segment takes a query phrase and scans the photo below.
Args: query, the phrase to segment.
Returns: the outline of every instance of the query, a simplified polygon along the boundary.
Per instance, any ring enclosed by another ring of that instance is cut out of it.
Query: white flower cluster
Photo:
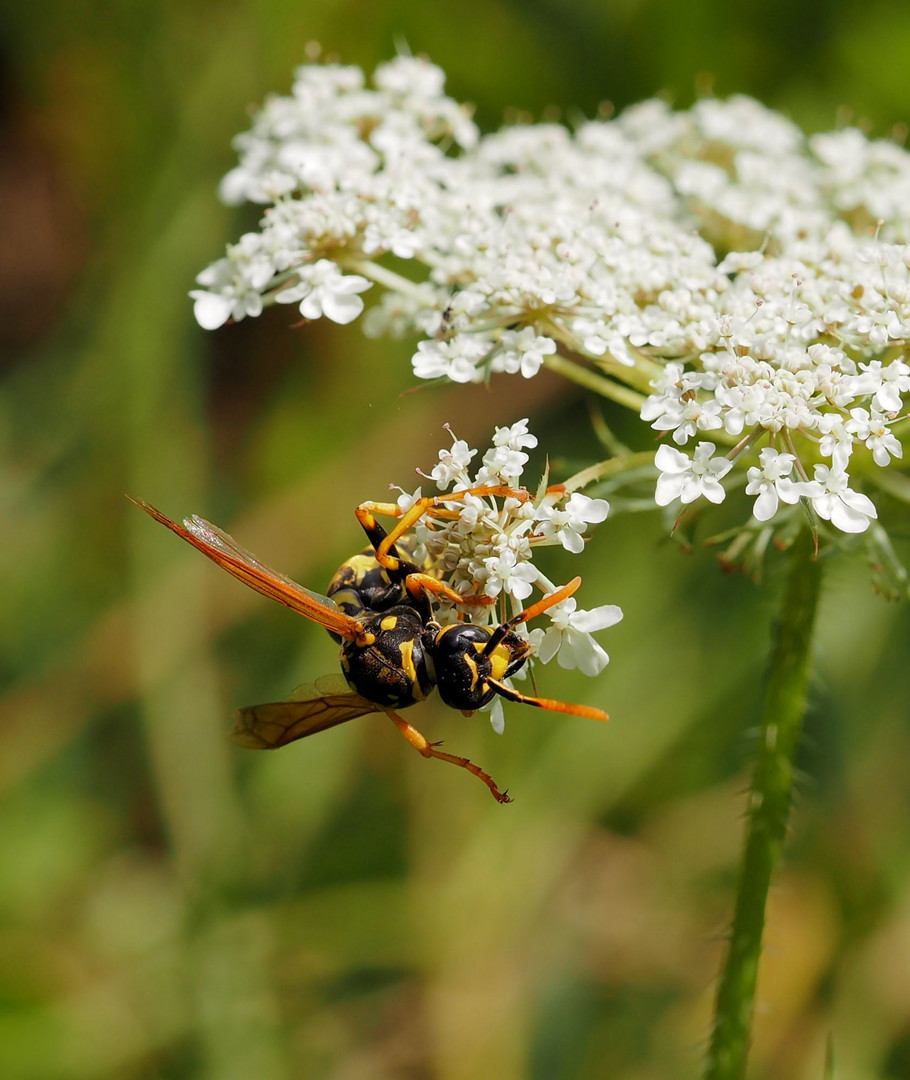
[[[522,612],[535,587],[545,595],[558,589],[532,561],[536,547],[559,544],[574,554],[583,551],[586,527],[605,521],[610,505],[558,485],[531,493],[519,486],[528,455],[524,450],[537,446],[537,438],[528,432],[527,419],[509,426],[496,429],[490,448],[483,455],[475,472],[470,467],[479,452],[453,435],[452,445],[440,451],[436,465],[427,476],[441,493],[433,512],[422,517],[412,531],[418,559],[427,555],[445,583],[462,595],[481,593],[498,601],[486,607],[472,606],[470,620],[491,625]],[[536,658],[545,664],[555,658],[563,668],[577,668],[589,675],[598,675],[610,658],[591,634],[616,624],[623,616],[617,605],[604,605],[588,610],[578,610],[575,598],[571,596],[542,613],[550,622],[548,628],[532,628],[528,633]],[[421,487],[412,493],[402,493],[397,504],[405,512],[423,495]],[[514,494],[483,495],[476,490],[505,488]],[[494,727],[501,724],[501,705],[493,714]],[[442,621],[456,618],[456,612],[440,611]],[[526,633],[522,623],[515,632]]]
[[[555,124],[525,124],[481,137],[464,108],[444,95],[444,73],[427,61],[402,56],[376,70],[371,89],[359,68],[316,64],[298,69],[291,97],[272,97],[237,142],[241,163],[223,180],[222,196],[268,206],[259,231],[246,234],[198,278],[195,315],[206,328],[259,313],[266,303],[294,303],[305,318],[352,322],[365,307],[361,294],[376,283],[383,292],[363,318],[366,333],[417,336],[412,368],[420,378],[480,383],[497,372],[532,377],[545,365],[601,368],[618,401],[637,402],[643,419],[695,455],[664,445],[658,453],[657,503],[725,498],[731,460],[743,466],[759,522],[802,500],[842,532],[862,532],[877,512],[868,498],[852,488],[852,475],[902,456],[894,425],[905,418],[904,396],[910,389],[910,154],[891,142],[871,140],[854,128],[808,138],[789,121],[750,99],[706,100],[681,113],[652,100],[611,119],[581,123],[574,132]],[[391,269],[387,255],[414,267],[408,278]],[[731,448],[724,459],[712,459],[718,441]]]
[[[775,517],[781,502],[792,505],[802,498],[809,501],[816,514],[843,532],[861,533],[877,515],[872,501],[850,487],[850,461],[857,452],[881,468],[902,455],[902,446],[891,427],[906,418],[903,397],[910,389],[910,366],[905,360],[910,339],[910,247],[854,236],[843,223],[833,223],[823,239],[793,241],[779,254],[730,254],[719,266],[731,275],[729,285],[717,299],[714,326],[690,361],[667,361],[640,415],[658,431],[668,432],[679,447],[695,441],[694,458],[664,445],[658,452],[657,502],[663,506],[678,496],[685,503],[701,495],[720,503],[725,493],[720,481],[738,456],[753,462],[757,443],[769,441],[747,473],[746,494],[757,496],[753,512],[759,522]],[[712,432],[733,446],[725,457],[710,461],[716,445],[697,437]]]

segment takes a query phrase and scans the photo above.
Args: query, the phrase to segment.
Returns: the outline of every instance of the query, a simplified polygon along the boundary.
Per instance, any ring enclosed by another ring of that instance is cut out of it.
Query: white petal
[[[573,627],[585,633],[590,633],[608,628],[622,620],[624,614],[618,605],[603,605],[593,609],[577,611],[572,617],[572,623]]]
[[[775,485],[777,494],[782,501],[791,505],[795,504],[799,499],[803,492],[799,483],[786,478],[781,478]]]
[[[601,646],[590,636],[575,634],[572,639],[571,648],[564,648],[559,651],[558,662],[561,667],[568,669],[577,668],[589,676],[596,676],[602,671],[609,661],[609,656]]]
[[[830,521],[837,528],[844,532],[851,533],[859,533],[865,531],[870,523],[869,517],[859,511],[851,509],[840,498],[833,498],[831,508]]]
[[[655,464],[662,473],[677,474],[685,472],[691,467],[691,461],[687,455],[664,443],[657,450],[655,456]]]
[[[753,514],[756,519],[760,521],[766,521],[772,518],[777,511],[778,507],[778,493],[772,485],[767,485],[760,493],[753,507]]]
[[[490,720],[493,730],[498,734],[503,734],[505,725],[504,718],[504,712],[501,698],[495,697],[491,705],[490,714]]]
[[[877,518],[877,512],[874,503],[865,494],[848,489],[841,494],[841,499],[848,508],[856,512],[867,516],[871,518]]]
[[[714,479],[708,477],[704,477],[701,484],[703,495],[711,502],[717,504],[723,502],[726,494],[725,489]]]
[[[322,302],[322,309],[326,317],[337,324],[346,325],[358,317],[364,308],[364,301],[356,294],[332,293],[323,297]]]
[[[557,653],[561,644],[563,635],[561,631],[554,625],[546,629],[537,649],[537,656],[541,663],[548,663]]]
[[[658,506],[666,506],[681,495],[686,480],[685,476],[676,476],[664,473],[658,478],[655,495],[655,501]]]
[[[209,292],[194,290],[189,295],[194,298],[194,315],[198,324],[204,329],[211,330],[219,328],[230,318],[232,310],[232,303],[230,299]]]
[[[564,548],[570,552],[575,553],[580,553],[584,548],[584,541],[582,536],[573,530],[568,528],[563,528],[558,531],[558,537]]]

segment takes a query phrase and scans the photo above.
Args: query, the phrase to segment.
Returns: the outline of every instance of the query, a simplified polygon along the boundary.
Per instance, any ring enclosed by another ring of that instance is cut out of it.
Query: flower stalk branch
[[[593,391],[604,397],[640,412],[645,400],[645,396],[569,359],[557,352],[547,356],[544,362],[545,367],[585,388]]]
[[[748,806],[746,836],[727,956],[715,1003],[715,1015],[705,1080],[740,1080],[745,1075],[768,891],[781,854],[792,798],[796,755],[806,709],[814,627],[820,590],[821,566],[814,554],[813,539],[807,529],[792,548],[790,576],[776,628],[764,698],[757,755]]]

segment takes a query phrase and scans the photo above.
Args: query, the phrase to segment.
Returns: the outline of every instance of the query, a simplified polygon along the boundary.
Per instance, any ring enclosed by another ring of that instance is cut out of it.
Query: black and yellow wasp
[[[525,664],[531,649],[515,628],[570,596],[580,586],[580,577],[496,627],[461,621],[442,626],[434,618],[433,597],[465,607],[492,603],[486,596],[463,596],[453,591],[426,566],[417,565],[406,533],[423,514],[448,513],[437,508],[442,498],[430,497],[417,500],[388,533],[375,518],[377,513],[400,515],[395,504],[364,503],[355,511],[371,545],[342,564],[330,582],[327,596],[310,590],[265,565],[221,530],[195,515],[180,525],[140,498],[131,501],[249,587],[322,625],[341,644],[340,659],[343,676],[322,676],[314,684],[300,687],[286,700],[238,709],[231,737],[238,745],[269,750],[372,712],[384,712],[419,753],[460,766],[483,781],[500,804],[512,801],[488,774],[468,759],[442,752],[396,712],[426,699],[436,687],[444,703],[469,715],[496,696],[558,712],[606,720],[603,710],[521,694],[504,683]],[[504,487],[470,488],[470,494],[528,497],[528,493]]]

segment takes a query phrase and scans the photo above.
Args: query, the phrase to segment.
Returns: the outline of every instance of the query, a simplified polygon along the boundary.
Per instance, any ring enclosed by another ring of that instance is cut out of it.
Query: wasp
[[[264,564],[221,529],[194,515],[180,525],[140,498],[131,501],[244,584],[324,627],[340,644],[341,675],[329,675],[296,689],[287,700],[240,708],[235,714],[231,739],[242,747],[271,750],[369,713],[383,711],[418,753],[462,767],[480,779],[500,804],[513,801],[486,772],[466,758],[444,752],[396,712],[425,700],[436,688],[444,704],[470,715],[498,695],[508,700],[558,712],[604,720],[608,717],[601,709],[521,694],[504,682],[521,669],[530,655],[530,643],[515,630],[573,594],[582,581],[577,578],[496,627],[461,621],[441,626],[435,619],[434,597],[467,608],[494,602],[486,596],[464,596],[449,588],[429,567],[417,564],[406,532],[425,513],[444,515],[450,512],[438,507],[440,497],[421,498],[403,514],[394,504],[364,503],[355,512],[371,546],[341,564],[324,595],[306,588]],[[446,503],[465,494],[527,496],[527,492],[489,486],[445,496]],[[400,517],[389,533],[376,519],[377,512]]]

